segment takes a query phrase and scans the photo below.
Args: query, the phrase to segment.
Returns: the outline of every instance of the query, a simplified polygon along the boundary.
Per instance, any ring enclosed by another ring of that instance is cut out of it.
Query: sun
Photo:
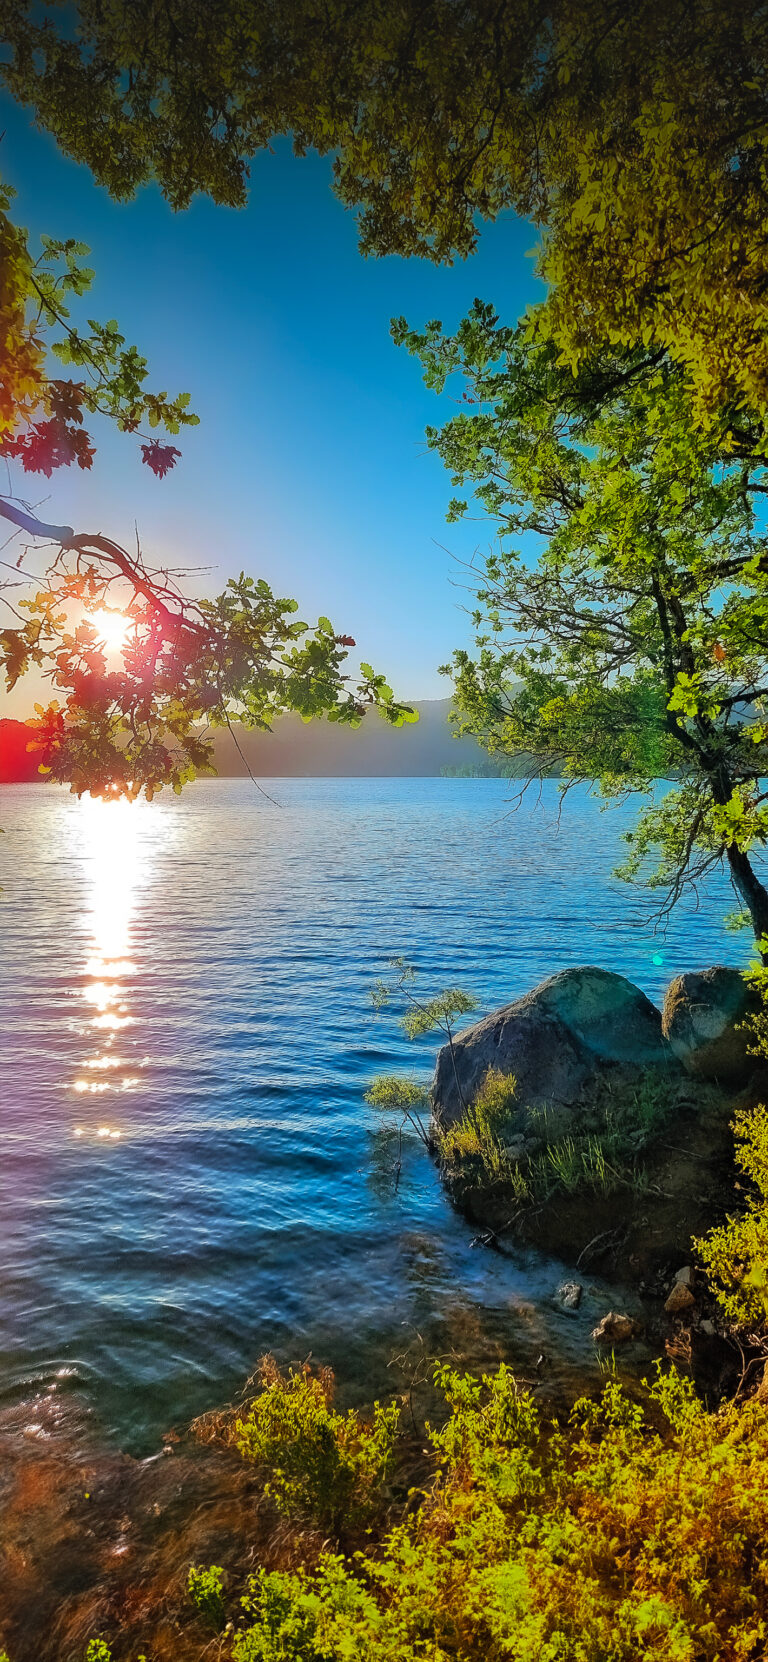
[[[117,652],[123,647],[131,621],[123,612],[103,608],[88,614],[88,620],[95,629],[100,641],[109,652]]]

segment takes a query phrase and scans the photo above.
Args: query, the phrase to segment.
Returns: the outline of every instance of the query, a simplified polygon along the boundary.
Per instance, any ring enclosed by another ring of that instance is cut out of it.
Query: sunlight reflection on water
[[[132,926],[138,893],[152,881],[153,825],[147,802],[112,801],[85,797],[77,804],[82,853],[87,875],[83,909],[84,920],[90,939],[90,953],[84,966],[83,1001],[94,1009],[83,1030],[86,1039],[100,1048],[82,1059],[70,1088],[81,1097],[133,1092],[141,1084],[134,1057],[113,1052],[117,1035],[137,1025],[137,1018],[130,1005],[131,985],[140,972],[132,940]],[[119,1125],[96,1123],[74,1125],[73,1136],[119,1141],[127,1125],[124,1115]],[[84,1070],[108,1077],[81,1077]],[[132,1049],[139,1043],[138,1037],[133,1040]]]

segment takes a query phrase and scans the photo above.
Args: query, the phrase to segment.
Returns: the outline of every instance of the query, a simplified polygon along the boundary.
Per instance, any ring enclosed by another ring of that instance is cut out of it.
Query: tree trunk
[[[758,878],[746,853],[732,843],[725,850],[733,884],[750,915],[755,936],[759,949],[761,941],[768,940],[768,890]],[[768,951],[761,951],[761,956],[764,963],[768,963]]]

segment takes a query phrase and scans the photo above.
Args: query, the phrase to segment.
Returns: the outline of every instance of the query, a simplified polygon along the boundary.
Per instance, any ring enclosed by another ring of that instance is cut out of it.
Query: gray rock
[[[462,1033],[439,1051],[432,1093],[433,1113],[442,1128],[457,1122],[491,1068],[516,1079],[519,1114],[511,1116],[508,1132],[510,1141],[531,1131],[526,1110],[546,1110],[548,1136],[558,1136],[568,1129],[575,1106],[585,1099],[605,1077],[651,1067],[677,1068],[662,1032],[660,1012],[633,983],[614,973],[589,966],[564,970]]]
[[[565,1282],[558,1287],[554,1295],[554,1303],[564,1311],[574,1312],[578,1309],[581,1299],[583,1288],[581,1284],[573,1282]]]
[[[690,1265],[685,1265],[676,1272],[674,1276],[674,1283],[683,1286],[688,1289],[692,1290],[695,1278],[695,1273],[693,1269]]]
[[[507,1143],[503,1147],[502,1152],[511,1163],[518,1164],[526,1160],[530,1153],[532,1145],[528,1139],[520,1136]]]
[[[691,1309],[695,1303],[695,1299],[691,1289],[680,1282],[676,1281],[673,1286],[665,1302],[664,1308],[666,1313],[672,1315],[682,1314]]]
[[[591,966],[566,969],[551,977],[518,1002],[525,1006],[554,1014],[590,1054],[610,1062],[626,1062],[652,1065],[666,1059],[667,1051],[662,1035],[660,1012],[642,992],[623,976]]]
[[[631,1317],[623,1313],[609,1312],[602,1319],[592,1332],[591,1338],[597,1343],[621,1343],[633,1338],[637,1330],[637,1325]]]
[[[697,1078],[735,1084],[746,1083],[758,1067],[758,1059],[748,1055],[748,1036],[736,1028],[751,1011],[758,1007],[756,997],[738,971],[724,966],[715,966],[698,972],[689,972],[674,979],[667,990],[662,1015],[663,1033],[688,1073]]]

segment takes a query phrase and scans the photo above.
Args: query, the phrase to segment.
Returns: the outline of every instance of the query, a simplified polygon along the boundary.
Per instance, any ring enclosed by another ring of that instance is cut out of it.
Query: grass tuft
[[[515,1078],[490,1069],[464,1115],[439,1138],[439,1157],[448,1177],[464,1188],[490,1184],[506,1187],[520,1206],[539,1206],[556,1193],[574,1195],[583,1192],[607,1193],[623,1186],[642,1188],[644,1172],[638,1157],[655,1139],[671,1115],[675,1093],[665,1080],[651,1074],[643,1075],[634,1089],[620,1093],[604,1088],[599,1098],[574,1115],[573,1129],[567,1135],[554,1136],[546,1109],[528,1108],[519,1102]]]

